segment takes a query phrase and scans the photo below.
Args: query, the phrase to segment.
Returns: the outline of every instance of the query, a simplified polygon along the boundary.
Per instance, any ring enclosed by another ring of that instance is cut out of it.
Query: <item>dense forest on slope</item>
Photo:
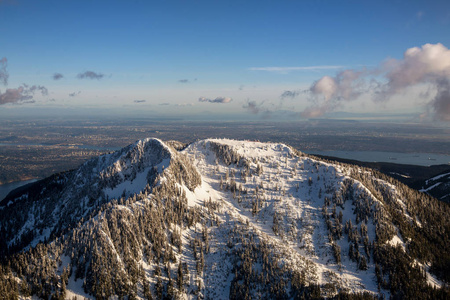
[[[316,156],[326,160],[339,162],[374,169],[405,184],[410,187],[417,190],[425,189],[427,193],[436,199],[450,203],[450,165],[448,164],[424,166],[400,164],[383,162],[365,162],[340,158],[320,155]],[[427,188],[436,184],[437,182],[442,182],[428,190]],[[436,177],[436,180],[431,180]]]
[[[195,298],[266,299],[366,299],[389,297],[396,299],[448,299],[450,295],[447,285],[450,280],[450,208],[448,204],[412,189],[395,179],[372,169],[323,160],[305,155],[286,145],[227,140],[202,140],[187,146],[174,142],[166,143],[151,139],[138,142],[117,152],[91,160],[76,170],[52,176],[0,203],[0,236],[1,246],[0,293],[7,298],[35,295],[43,299],[62,299],[76,297],[92,297],[104,300],[116,295],[119,299],[187,299],[188,295]]]

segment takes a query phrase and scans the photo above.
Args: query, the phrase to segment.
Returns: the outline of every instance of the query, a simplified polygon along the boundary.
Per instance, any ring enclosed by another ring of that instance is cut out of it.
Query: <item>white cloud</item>
[[[249,68],[249,70],[254,71],[264,71],[271,72],[286,73],[292,71],[305,71],[309,70],[312,71],[323,70],[336,69],[340,69],[344,68],[344,66],[332,65],[326,65],[322,66],[311,66],[291,67],[253,67]]]
[[[435,118],[444,121],[450,121],[450,50],[439,43],[437,44],[426,44],[421,47],[414,47],[406,50],[402,60],[392,59],[388,60],[372,71],[362,70],[345,70],[340,72],[334,77],[324,76],[312,84],[309,90],[317,104],[308,108],[303,112],[303,116],[319,116],[331,111],[340,106],[343,100],[354,100],[364,93],[369,92],[374,95],[374,100],[386,102],[396,95],[400,94],[409,88],[423,84],[431,86],[435,92],[435,96],[427,100],[427,106]],[[382,80],[371,78],[371,86],[366,85],[365,79],[374,75],[380,76]]]
[[[383,65],[382,69],[387,71],[385,76],[388,80],[387,84],[383,87],[382,94],[385,96],[389,96],[398,92],[408,87],[418,84],[428,82],[434,83],[441,78],[445,78],[450,76],[450,50],[441,44],[426,44],[419,48],[417,47],[411,48],[405,51],[403,60],[397,60],[393,59],[389,60]]]

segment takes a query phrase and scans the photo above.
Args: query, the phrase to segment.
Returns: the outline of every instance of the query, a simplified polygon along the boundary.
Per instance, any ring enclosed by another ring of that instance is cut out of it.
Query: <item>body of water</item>
[[[17,188],[24,185],[37,181],[37,179],[33,179],[31,180],[21,181],[0,185],[0,201],[4,199],[8,194],[8,193]]]
[[[400,164],[404,164],[425,166],[445,164],[450,164],[450,155],[426,153],[407,153],[391,152],[369,151],[337,151],[331,150],[329,151],[308,151],[304,153],[342,158],[368,162],[386,162]]]

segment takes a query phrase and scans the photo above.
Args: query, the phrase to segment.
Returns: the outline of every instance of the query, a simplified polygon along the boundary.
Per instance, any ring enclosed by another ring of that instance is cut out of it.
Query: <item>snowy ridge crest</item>
[[[12,260],[12,274],[36,295],[44,298],[61,295],[91,298],[119,298],[240,299],[253,298],[274,299],[328,298],[417,297],[419,292],[439,299],[445,292],[445,264],[440,264],[448,239],[450,209],[425,195],[419,194],[372,170],[311,158],[284,144],[218,139],[201,140],[187,146],[174,142],[165,143],[156,139],[145,139],[116,152],[90,160],[55,186],[48,185],[36,193],[31,192],[0,212],[9,212],[20,207],[24,215],[0,218],[2,234],[21,247],[34,247],[39,240],[48,239],[33,250],[19,252],[25,259]],[[17,228],[8,227],[17,220],[28,220]],[[38,284],[41,280],[54,283],[43,289]],[[30,208],[18,206],[26,202]]]
[[[70,226],[111,200],[129,196],[150,188],[157,180],[159,176],[170,164],[172,158],[178,155],[176,151],[165,144],[160,139],[147,138],[130,145],[118,151],[91,159],[75,170],[65,174],[50,182],[32,195],[21,196],[14,200],[10,206],[6,207],[5,214],[8,210],[17,211],[12,217],[24,216],[20,229],[8,235],[7,239],[9,248],[20,248],[29,244],[33,246],[40,241],[48,240],[51,235],[63,231]]]
[[[75,175],[76,183],[84,184],[93,180],[98,177],[100,187],[108,187],[113,188],[118,184],[125,181],[133,181],[136,177],[138,173],[141,173],[148,168],[155,166],[161,163],[165,160],[170,160],[173,154],[171,149],[158,139],[151,139],[147,139],[138,141],[118,151],[95,158],[87,162],[80,167]]]

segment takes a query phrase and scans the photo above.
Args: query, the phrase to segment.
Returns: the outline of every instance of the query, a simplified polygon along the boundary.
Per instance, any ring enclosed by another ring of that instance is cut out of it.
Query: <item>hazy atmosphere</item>
[[[450,1],[375,1],[291,0],[266,1],[166,0],[162,1],[116,0],[0,0],[0,299],[171,299],[190,300],[213,299],[327,299],[370,300],[393,299],[450,299]]]
[[[395,119],[410,122],[437,122],[447,127],[450,120],[450,3],[446,1],[149,1],[46,1],[0,0],[0,116],[55,115],[96,113],[107,114],[135,114],[153,116],[181,116],[185,118],[198,118],[298,120],[318,118]]]

